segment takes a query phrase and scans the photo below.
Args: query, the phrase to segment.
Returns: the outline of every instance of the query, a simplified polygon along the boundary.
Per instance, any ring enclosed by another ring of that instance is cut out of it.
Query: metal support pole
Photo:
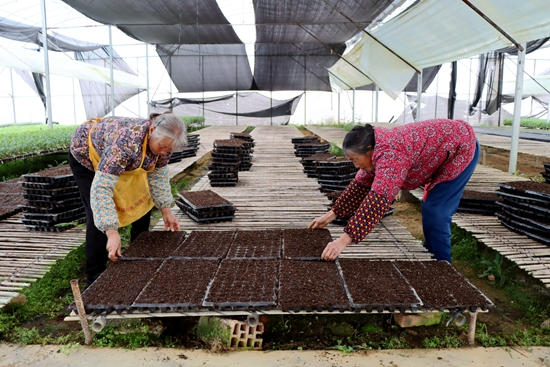
[[[353,88],[352,101],[352,123],[355,123],[355,88]]]
[[[416,106],[417,112],[416,117],[416,121],[421,121],[421,102],[422,88],[422,84],[423,70],[420,70],[420,72],[417,76],[417,108]]]
[[[236,73],[235,71],[236,78],[236,82],[235,86],[236,90],[236,125],[238,126],[239,122],[238,124],[238,66],[237,68],[238,60],[238,56],[235,56],[236,64]]]
[[[469,122],[469,117],[470,115],[469,110],[470,102],[471,84],[471,80],[472,62],[472,58],[470,58],[469,61],[470,61],[469,70],[469,74],[468,93],[468,104],[467,119],[468,124]]]
[[[87,320],[84,305],[82,299],[81,294],[78,283],[78,280],[74,279],[70,281],[70,282],[74,298],[82,328],[84,333],[85,339],[86,344],[91,344],[92,340],[92,337]]]
[[[150,114],[150,105],[149,76],[149,47],[147,43],[145,43],[146,51],[146,77],[147,97],[147,118],[149,118]]]
[[[114,82],[114,75],[113,68],[114,70],[113,59],[112,37],[112,26],[110,25],[108,26],[109,32],[109,50],[110,72],[110,89],[111,93],[110,97],[111,105],[111,116],[115,116],[115,108],[114,87],[115,87]]]
[[[438,85],[439,77],[439,73],[438,71],[436,78],[436,91],[435,102],[435,106],[434,119],[438,118],[437,117],[438,105]]]
[[[14,97],[13,79],[12,70],[10,67],[10,72],[11,90],[12,103],[13,115],[13,122],[17,124],[16,111]],[[74,93],[73,94],[74,96]]]
[[[48,51],[47,34],[46,13],[46,9],[45,0],[41,0],[42,26],[42,41],[44,62],[45,78],[45,91],[47,115],[47,120],[49,128],[53,130],[53,127],[51,101],[50,75],[49,70],[49,60]]]
[[[379,98],[379,89],[378,85],[376,85],[375,92],[375,117],[374,122],[379,122],[378,116]]]
[[[517,163],[518,149],[521,114],[521,106],[523,90],[523,86],[525,57],[525,51],[526,43],[522,43],[523,51],[518,51],[517,64],[516,83],[514,103],[513,125],[512,130],[512,137],[510,153],[510,159],[508,173],[515,173],[517,169]]]

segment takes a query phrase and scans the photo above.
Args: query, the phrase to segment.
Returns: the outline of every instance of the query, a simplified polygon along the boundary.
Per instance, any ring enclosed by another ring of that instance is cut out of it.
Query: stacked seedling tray
[[[248,133],[244,132],[238,133],[233,131],[230,135],[230,139],[238,139],[243,141],[243,153],[240,164],[239,169],[241,171],[249,171],[252,165],[251,161],[252,159],[252,154],[255,143],[253,137]]]
[[[228,201],[216,193],[210,190],[205,190],[201,191],[194,191],[179,193],[178,195],[179,199],[176,202],[179,208],[193,220],[199,223],[210,223],[226,221],[230,221],[233,219],[236,210],[232,203]]]
[[[85,215],[84,208],[75,179],[69,166],[65,165],[22,176],[25,180],[22,184],[24,191],[23,195],[27,202],[22,208],[24,212],[24,218],[22,221],[27,229],[38,231],[60,232],[73,227],[77,224],[85,222]]]
[[[318,174],[316,168],[316,160],[330,160],[338,157],[334,154],[328,153],[322,153],[306,157],[303,157],[300,161],[303,166],[303,172],[307,174],[308,177],[313,178],[317,178]]]
[[[476,214],[487,215],[494,215],[499,209],[497,202],[502,200],[496,193],[492,192],[482,192],[471,190],[464,190],[458,206],[457,212]]]
[[[545,170],[545,171],[541,173],[544,178],[546,183],[550,183],[550,162],[546,162],[544,163],[543,163]]]
[[[143,312],[148,315],[162,316],[166,312],[257,311],[274,312],[330,311],[375,312],[471,311],[486,310],[494,305],[448,263],[443,261],[377,261],[362,259],[346,259],[333,262],[320,261],[321,253],[331,238],[329,230],[291,229],[247,231],[194,231],[173,251],[182,237],[176,233],[156,232],[146,233],[147,240],[140,246],[133,242],[120,258],[133,261],[120,261],[111,265],[82,295],[86,313],[101,314],[128,312]],[[146,243],[156,244],[152,249],[147,248]],[[76,310],[74,303],[69,309]]]
[[[25,179],[21,178],[17,179],[11,180],[4,182],[0,183],[0,220],[4,219],[16,214],[22,210],[22,205],[26,204],[26,201],[23,195],[24,191],[20,183]]]
[[[319,142],[319,141],[318,137],[314,136],[303,136],[299,137],[296,137],[291,139],[291,141],[294,145],[298,144],[302,144],[314,142]]]
[[[182,159],[196,156],[200,142],[200,134],[188,134],[187,137],[187,146],[183,149],[179,151],[173,152],[169,161],[169,164],[180,162]]]
[[[354,167],[353,162],[346,158],[340,157],[334,159],[318,160],[315,161],[315,168],[317,175],[317,181],[321,186],[321,192],[327,192],[344,190],[353,179],[354,179],[358,169]]]
[[[295,157],[308,157],[317,154],[324,153],[328,153],[330,148],[330,143],[325,143],[318,141],[313,142],[298,144],[294,144],[295,152]]]
[[[215,187],[224,186],[235,186],[238,181],[238,172],[240,167],[241,159],[244,150],[242,145],[243,141],[239,139],[227,139],[223,140],[215,140],[213,143],[212,159],[211,164],[207,167],[210,171],[208,174],[211,186]]]
[[[499,190],[494,192],[503,199],[497,203],[501,210],[496,213],[502,224],[513,231],[523,234],[546,245],[550,245],[550,186],[544,183],[529,181],[513,181],[515,182],[499,183]]]

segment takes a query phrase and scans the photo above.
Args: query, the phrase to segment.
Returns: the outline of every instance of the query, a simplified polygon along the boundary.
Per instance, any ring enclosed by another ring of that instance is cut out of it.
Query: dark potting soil
[[[546,183],[537,182],[533,181],[514,181],[502,183],[502,185],[510,186],[514,188],[519,191],[525,191],[527,190],[541,193],[550,195],[550,186]]]
[[[396,266],[415,290],[422,301],[424,308],[440,310],[457,308],[464,309],[470,306],[478,306],[484,308],[492,306],[492,303],[486,298],[446,261],[396,261]]]
[[[134,301],[143,288],[144,288],[162,263],[162,259],[152,261],[134,261],[118,262],[111,264],[93,284],[81,294],[87,312],[100,309],[108,309],[118,305],[121,308],[128,308]]]
[[[53,177],[59,176],[70,175],[71,175],[72,171],[69,165],[62,165],[64,166],[59,166],[51,168],[37,172],[30,174],[29,176]]]
[[[126,258],[167,258],[176,250],[185,238],[186,234],[184,231],[179,231],[175,232],[169,231],[153,231],[149,232],[144,232],[137,237],[129,246],[128,248],[123,251],[122,256]]]
[[[12,195],[19,194],[23,194],[24,190],[21,184],[24,180],[23,178],[16,178],[18,179],[9,180],[4,182],[0,182],[0,193],[4,193]]]
[[[362,259],[343,259],[339,261],[344,280],[352,300],[352,306],[359,306],[362,308],[376,308],[381,305],[385,309],[387,305],[393,308],[406,305],[408,309],[414,305],[418,305],[420,301],[404,278],[397,270],[392,261],[377,261]]]
[[[278,229],[270,229],[266,230],[243,231],[238,230],[232,243],[227,255],[227,258],[281,258],[282,238],[282,232]]]
[[[316,258],[320,259],[322,253],[328,243],[332,241],[331,235],[329,229],[282,229],[283,243],[283,258],[289,259],[308,258]]]
[[[492,192],[483,192],[471,190],[464,190],[464,191],[461,198],[464,199],[481,199],[497,201],[501,198],[496,194]]]
[[[307,157],[303,157],[302,160],[303,162],[312,161],[323,160],[327,160],[332,159],[338,157],[334,154],[330,153],[318,153],[320,154],[315,154]]]
[[[226,255],[235,235],[235,231],[193,231],[174,253],[171,255],[176,257],[197,258],[214,258],[221,259]]]
[[[349,309],[349,304],[335,262],[313,261],[303,261],[281,260],[281,267],[279,283],[279,304],[283,311],[294,310],[345,309]]]
[[[201,191],[192,191],[179,193],[180,196],[184,198],[190,203],[196,207],[206,207],[210,206],[227,205],[232,203],[222,197],[218,194],[210,190],[203,190]]]
[[[223,260],[205,299],[204,306],[211,306],[223,308],[228,307],[246,307],[250,306],[259,307],[272,307],[276,305],[277,301],[276,295],[279,260]]]
[[[200,308],[210,282],[214,276],[219,265],[218,260],[166,260],[158,271],[135,301],[137,307],[144,306],[153,307],[163,305],[171,305],[192,308]]]

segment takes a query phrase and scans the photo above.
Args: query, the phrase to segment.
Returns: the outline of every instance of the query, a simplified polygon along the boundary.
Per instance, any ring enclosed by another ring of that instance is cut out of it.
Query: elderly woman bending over
[[[173,151],[182,148],[187,142],[186,126],[180,117],[172,114],[151,114],[150,119],[122,117],[108,117],[96,122],[87,122],[78,127],[72,139],[69,155],[69,163],[75,177],[86,212],[86,269],[88,285],[92,283],[105,270],[107,258],[116,261],[121,254],[121,240],[117,228],[132,224],[131,233],[132,242],[141,232],[148,231],[151,211],[155,205],[160,209],[165,225],[165,230],[180,230],[179,224],[170,210],[173,201],[169,180],[167,164]]]

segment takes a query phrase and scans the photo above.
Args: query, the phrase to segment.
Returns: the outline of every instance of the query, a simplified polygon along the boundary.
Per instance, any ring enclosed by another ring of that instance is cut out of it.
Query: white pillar
[[[109,32],[109,47],[110,75],[110,89],[111,93],[110,97],[111,105],[111,116],[115,116],[115,106],[114,89],[114,85],[113,58],[112,37],[112,26],[110,25],[108,26]]]
[[[147,98],[147,102],[146,100],[147,106],[147,118],[149,118],[150,112],[150,101],[149,82],[149,47],[147,43],[145,43],[146,51],[146,78]]]
[[[352,106],[352,123],[355,123],[355,88],[353,88],[353,92],[352,97],[353,95]]]
[[[375,117],[374,122],[379,122],[378,116],[379,98],[379,89],[378,85],[376,85],[375,92]]]
[[[51,94],[50,81],[49,64],[48,49],[47,36],[46,13],[46,9],[45,0],[41,0],[42,26],[42,30],[43,52],[44,61],[45,77],[45,92],[47,115],[48,125],[51,130],[53,127],[52,115],[51,102]]]
[[[418,72],[417,87],[417,108],[416,121],[421,121],[421,105],[422,85],[422,71],[421,69],[419,74]]]
[[[508,172],[511,173],[515,173],[517,169],[517,161],[521,113],[521,108],[523,89],[525,54],[526,43],[521,43],[523,50],[518,52],[517,63],[516,83],[514,103],[513,125],[512,130],[512,139],[511,143],[509,167]]]

